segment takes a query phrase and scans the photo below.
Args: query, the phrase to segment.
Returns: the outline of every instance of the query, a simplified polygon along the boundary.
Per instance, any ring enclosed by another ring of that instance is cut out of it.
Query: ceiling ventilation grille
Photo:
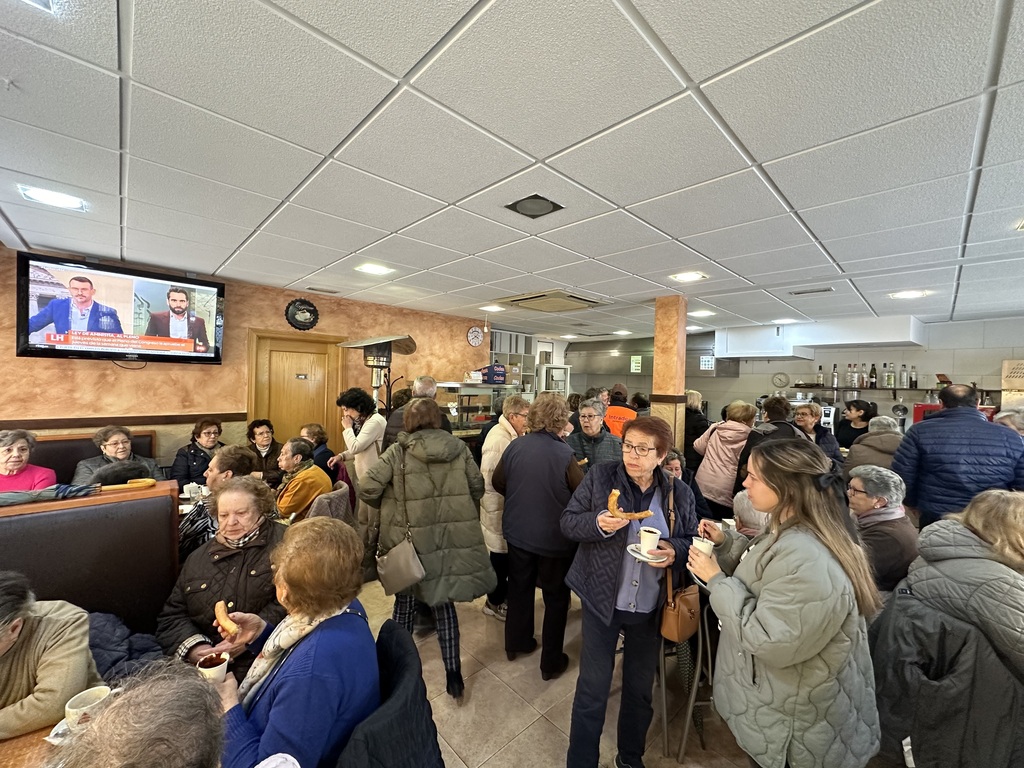
[[[525,294],[499,300],[500,304],[507,304],[520,308],[543,312],[556,313],[575,311],[599,306],[603,303],[596,300],[575,295],[565,291],[558,290],[539,293]]]
[[[788,295],[797,296],[802,296],[820,294],[824,294],[834,292],[834,287],[828,286],[830,287],[805,289],[794,291],[790,291]]]

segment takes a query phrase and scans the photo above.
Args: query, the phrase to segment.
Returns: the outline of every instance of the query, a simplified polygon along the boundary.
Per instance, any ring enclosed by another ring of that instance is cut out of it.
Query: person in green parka
[[[403,431],[362,478],[358,497],[379,510],[378,553],[388,552],[405,538],[407,529],[426,574],[420,582],[396,595],[392,618],[412,633],[416,600],[428,604],[433,612],[447,678],[447,693],[460,700],[465,687],[461,672],[458,621],[454,603],[470,601],[493,590],[497,581],[484,543],[479,514],[479,502],[484,492],[484,481],[467,445],[441,428],[440,409],[432,399],[416,398],[404,408]]]

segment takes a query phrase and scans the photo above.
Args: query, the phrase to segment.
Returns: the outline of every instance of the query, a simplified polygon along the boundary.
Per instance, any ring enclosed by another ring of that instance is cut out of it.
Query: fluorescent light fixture
[[[380,276],[390,274],[396,270],[381,265],[370,263],[366,263],[355,268],[355,270],[366,273]]]
[[[930,292],[923,290],[905,290],[890,294],[889,297],[895,299],[913,299],[922,298],[928,296]]]
[[[778,318],[780,319],[775,319],[770,322],[773,324],[779,325],[784,324],[791,324],[800,322],[796,319],[790,318]]]
[[[70,210],[85,211],[89,208],[83,199],[70,195],[27,185],[18,184],[17,188],[24,199],[34,202]]]
[[[483,306],[478,308],[479,310],[490,313],[495,312],[505,311],[505,308],[497,305],[489,305],[487,306]]]
[[[1024,232],[1024,220],[1023,220],[1017,225],[1016,230],[1019,231]]]
[[[52,14],[54,13],[53,4],[52,0],[22,0],[26,3],[40,9]]]
[[[703,327],[696,325],[690,325],[686,326],[686,331],[698,331],[703,330]]]
[[[572,340],[578,338],[576,335],[567,334],[569,335],[561,335],[560,338],[563,339],[568,340]]]
[[[618,335],[623,336],[632,334],[632,332],[627,330],[619,330],[612,332],[615,334],[613,335]]]
[[[688,312],[688,316],[695,317],[708,317],[713,316],[717,313],[709,310],[697,310],[699,311]]]
[[[701,280],[708,279],[708,275],[694,271],[689,271],[668,276],[673,280],[684,283],[696,282]]]

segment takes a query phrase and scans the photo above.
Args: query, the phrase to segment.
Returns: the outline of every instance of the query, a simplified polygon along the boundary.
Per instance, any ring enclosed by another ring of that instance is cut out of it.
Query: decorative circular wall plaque
[[[300,298],[290,301],[285,309],[285,317],[289,324],[294,328],[301,331],[306,331],[311,329],[317,325],[319,317],[318,310],[312,302],[304,298]]]

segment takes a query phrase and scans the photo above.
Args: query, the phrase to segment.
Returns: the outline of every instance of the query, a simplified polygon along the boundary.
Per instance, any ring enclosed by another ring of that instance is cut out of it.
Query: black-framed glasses
[[[871,494],[864,490],[855,488],[851,485],[847,485],[847,491],[853,495],[862,494],[866,496],[870,496]]]
[[[596,414],[588,415],[582,414],[578,417],[581,421],[586,420],[596,420],[602,418]]]
[[[219,431],[204,431],[199,434],[203,437],[219,437],[222,433]]]
[[[103,444],[105,446],[114,448],[127,447],[131,446],[131,440],[121,440],[119,441],[109,441]]]
[[[650,447],[641,445],[634,445],[629,443],[623,442],[621,446],[622,452],[628,455],[630,452],[634,452],[638,457],[645,457],[654,449]]]

